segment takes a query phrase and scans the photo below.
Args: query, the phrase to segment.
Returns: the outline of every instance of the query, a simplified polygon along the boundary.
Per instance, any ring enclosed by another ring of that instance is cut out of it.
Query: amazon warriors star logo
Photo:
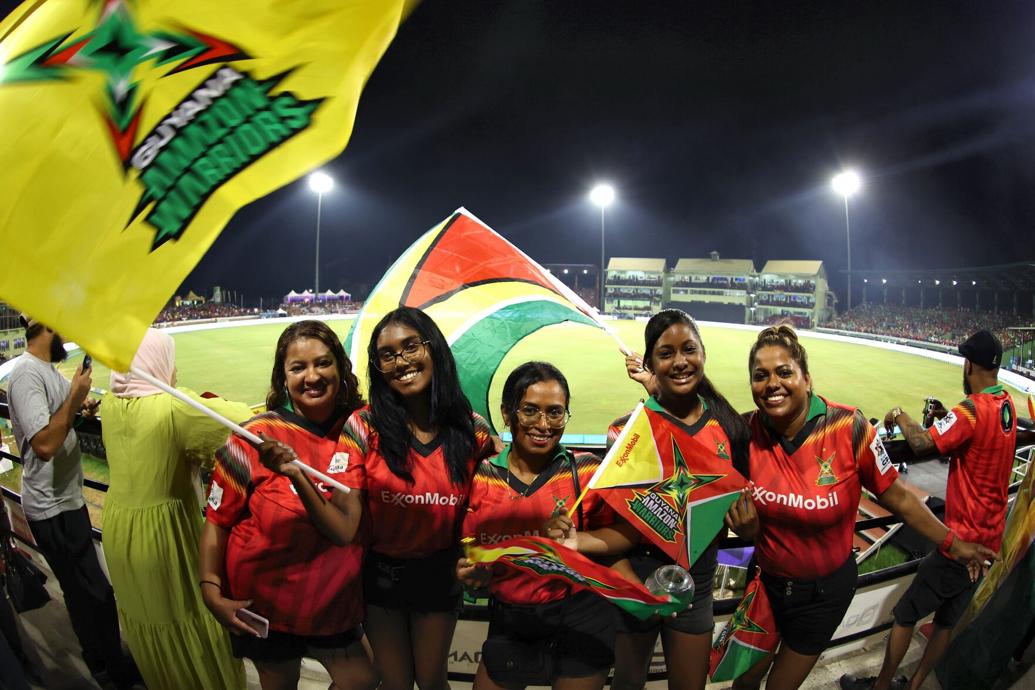
[[[28,83],[62,83],[102,77],[103,93],[96,101],[127,180],[135,179],[143,190],[126,226],[143,217],[156,230],[151,252],[168,241],[179,239],[206,200],[229,180],[271,150],[307,128],[320,100],[304,101],[287,92],[271,93],[289,71],[260,82],[229,64],[253,59],[240,48],[217,37],[184,28],[143,30],[135,20],[130,0],[97,0],[97,19],[84,35],[78,31],[56,36],[7,61],[0,77],[0,87]],[[138,134],[142,113],[156,92],[177,103],[167,113],[148,112],[148,119],[158,123],[146,136]],[[166,78],[195,70],[199,77],[192,88],[181,79]]]
[[[836,450],[825,460],[821,457],[816,458],[819,465],[819,473],[816,482],[816,486],[827,486],[836,484],[839,480],[833,471],[832,467],[836,454]]]
[[[628,501],[629,510],[666,541],[673,542],[685,523],[688,498],[691,493],[701,487],[721,479],[727,475],[713,474],[696,474],[691,472],[677,443],[672,435],[673,471],[671,475],[650,487],[644,492],[635,492],[635,498]]]

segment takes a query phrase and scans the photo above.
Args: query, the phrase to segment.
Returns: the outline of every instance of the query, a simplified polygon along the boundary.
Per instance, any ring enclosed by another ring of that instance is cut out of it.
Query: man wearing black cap
[[[886,690],[907,687],[905,678],[892,679],[909,646],[915,623],[934,612],[934,629],[914,676],[907,682],[910,689],[917,690],[945,651],[953,625],[959,620],[972,596],[977,575],[948,557],[948,549],[956,537],[999,551],[1005,522],[1009,476],[1016,446],[1017,418],[1012,398],[997,381],[1003,346],[991,332],[981,329],[958,347],[963,359],[963,388],[967,397],[949,412],[935,400],[935,423],[927,430],[897,407],[888,412],[883,423],[890,430],[897,424],[917,457],[937,452],[950,457],[944,521],[951,531],[943,543],[923,560],[911,585],[894,608],[894,622],[879,677],[871,678],[841,677],[841,688]]]
[[[72,625],[83,651],[83,658],[94,678],[101,687],[131,688],[140,676],[135,666],[122,651],[116,606],[112,589],[100,566],[92,537],[91,525],[82,491],[84,481],[79,443],[74,427],[77,413],[94,414],[98,400],[88,399],[91,385],[91,370],[79,367],[69,383],[53,366],[66,358],[61,336],[43,324],[23,314],[22,321],[26,330],[27,348],[11,374],[8,389],[12,426],[22,461],[22,506],[37,545],[60,584]]]

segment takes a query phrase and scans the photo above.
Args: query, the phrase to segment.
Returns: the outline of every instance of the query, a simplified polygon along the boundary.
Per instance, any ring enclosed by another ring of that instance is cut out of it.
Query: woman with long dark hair
[[[409,690],[415,683],[423,690],[447,688],[447,659],[461,601],[461,592],[453,571],[458,555],[458,531],[467,503],[475,463],[490,454],[494,447],[487,423],[473,412],[461,389],[456,364],[445,338],[433,320],[418,309],[402,307],[385,315],[373,329],[368,349],[370,404],[349,417],[327,471],[354,490],[347,494],[335,493],[331,504],[307,503],[315,522],[342,544],[356,541],[362,521],[367,549],[363,570],[366,616],[365,629],[374,653],[375,666],[385,690]]]
[[[633,352],[626,358],[630,376],[644,384],[650,394],[644,405],[726,460],[743,475],[747,473],[749,431],[744,421],[705,375],[705,347],[696,323],[687,313],[677,309],[666,309],[654,315],[646,324],[644,356],[641,361]],[[717,564],[717,550],[721,531],[690,568],[695,590],[692,606],[672,618],[641,621],[622,615],[615,646],[615,667],[612,688],[642,688],[659,632],[664,647],[669,687],[698,690],[705,686],[712,635],[714,628],[712,585]],[[642,582],[658,568],[674,562],[657,547],[641,539],[640,532],[621,519],[612,527],[577,535],[579,551],[589,554],[625,554],[637,579]],[[627,416],[612,423],[608,437],[614,440],[627,420]],[[567,526],[561,517],[562,528],[550,536],[561,537]],[[641,362],[647,376],[638,371]],[[625,563],[615,565],[623,571]]]
[[[297,687],[302,656],[311,656],[322,663],[338,688],[374,688],[378,682],[363,644],[362,548],[335,537],[316,516],[329,504],[332,490],[321,482],[315,484],[289,460],[294,459],[327,473],[340,472],[333,458],[345,420],[363,403],[352,367],[336,334],[323,322],[309,320],[293,323],[281,334],[276,347],[266,411],[243,425],[266,440],[258,450],[234,435],[219,452],[208,500],[207,521],[201,537],[200,582],[203,601],[214,617],[233,634],[231,642],[235,655],[253,660],[264,689]],[[262,635],[264,626],[258,617],[268,620],[268,636]]]

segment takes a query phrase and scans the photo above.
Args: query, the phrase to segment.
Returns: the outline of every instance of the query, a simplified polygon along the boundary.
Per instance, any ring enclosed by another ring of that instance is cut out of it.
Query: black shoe
[[[839,680],[839,685],[842,690],[872,690],[877,677],[860,677],[849,674],[844,674]]]
[[[845,674],[840,678],[839,682],[841,690],[872,690],[875,684],[876,678],[872,676],[866,677],[861,677],[850,674]],[[907,690],[909,683],[907,676],[899,676],[892,679],[890,686],[891,690]]]

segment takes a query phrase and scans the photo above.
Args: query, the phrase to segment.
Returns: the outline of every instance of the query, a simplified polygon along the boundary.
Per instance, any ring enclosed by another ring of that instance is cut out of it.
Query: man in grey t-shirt
[[[59,334],[23,314],[28,347],[10,376],[8,393],[13,431],[23,463],[22,486],[22,505],[37,545],[61,586],[70,618],[90,672],[102,687],[130,688],[139,677],[134,664],[123,654],[113,591],[100,566],[93,543],[90,519],[82,494],[83,476],[79,443],[73,427],[78,412],[95,413],[99,401],[87,399],[91,384],[91,370],[78,368],[70,383],[53,366],[65,358],[64,345]]]

